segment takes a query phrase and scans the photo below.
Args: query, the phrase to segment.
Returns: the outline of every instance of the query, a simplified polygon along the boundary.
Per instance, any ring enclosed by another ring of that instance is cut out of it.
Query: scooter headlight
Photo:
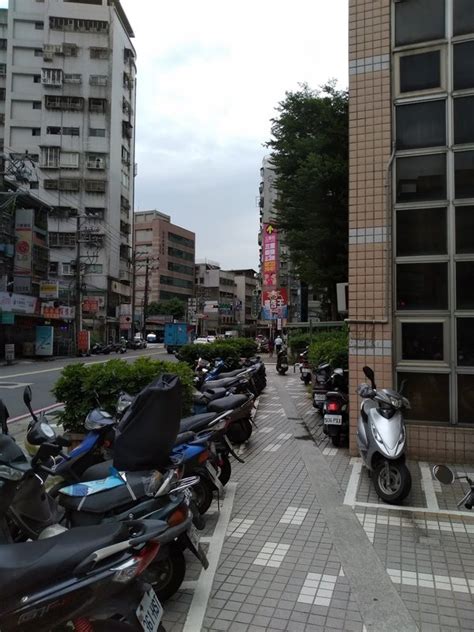
[[[383,445],[384,445],[383,439],[377,429],[376,425],[373,423],[371,423],[371,430],[373,435],[376,440],[377,441]]]

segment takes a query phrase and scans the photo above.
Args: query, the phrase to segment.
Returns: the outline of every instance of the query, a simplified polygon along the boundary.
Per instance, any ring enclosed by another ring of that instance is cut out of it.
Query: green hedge
[[[90,410],[99,406],[114,415],[118,395],[122,390],[135,395],[160,374],[169,373],[178,375],[183,385],[183,416],[189,414],[192,406],[193,372],[185,363],[154,360],[147,358],[140,358],[132,363],[121,360],[111,360],[105,363],[89,365],[79,364],[72,364],[64,368],[52,391],[58,401],[64,402],[66,408],[58,415],[59,421],[67,432],[84,432],[84,420]]]
[[[311,341],[311,337],[309,333],[290,333],[289,338],[289,346],[293,355],[295,356],[305,350],[309,345]]]
[[[339,368],[348,369],[348,348],[349,344],[348,329],[345,328],[342,330],[322,332],[318,334],[310,346],[309,351],[309,359],[310,363],[313,367],[317,367],[321,362],[328,362],[335,368]]]
[[[218,340],[214,343],[202,344],[189,344],[181,347],[178,354],[178,358],[188,364],[189,366],[194,367],[196,362],[200,357],[210,361],[220,358],[224,359],[228,363],[230,368],[238,368],[240,357],[250,357],[257,352],[257,344],[253,339],[239,338],[232,338],[234,339]]]

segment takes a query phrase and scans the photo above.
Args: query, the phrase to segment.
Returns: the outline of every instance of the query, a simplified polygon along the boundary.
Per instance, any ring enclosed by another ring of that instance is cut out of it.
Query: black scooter
[[[289,367],[288,362],[288,357],[286,349],[282,349],[278,352],[277,356],[276,371],[281,375],[285,375],[287,372]]]

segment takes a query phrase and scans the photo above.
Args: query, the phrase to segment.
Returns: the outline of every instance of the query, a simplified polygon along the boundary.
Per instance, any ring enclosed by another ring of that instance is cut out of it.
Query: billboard
[[[14,276],[31,275],[32,271],[32,241],[34,213],[33,209],[17,208],[15,214],[15,235],[16,239],[14,269]]]
[[[40,298],[50,300],[54,299],[58,299],[59,295],[59,285],[58,281],[40,281]]]
[[[273,224],[268,223],[263,225],[263,289],[274,289],[277,287],[278,253],[278,232]]]
[[[36,326],[36,335],[35,352],[37,356],[53,356],[54,329],[52,326]]]
[[[264,290],[262,293],[262,318],[266,320],[275,320],[288,318],[288,296],[286,287],[281,289],[269,290]]]

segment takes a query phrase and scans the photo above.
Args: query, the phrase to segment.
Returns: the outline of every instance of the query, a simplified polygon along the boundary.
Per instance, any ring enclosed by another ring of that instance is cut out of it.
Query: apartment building
[[[350,0],[349,34],[350,52],[350,178],[349,285],[351,425],[354,434],[358,405],[355,387],[363,379],[362,366],[373,365],[379,386],[405,386],[405,393],[412,403],[408,416],[408,446],[411,456],[456,462],[471,462],[474,456],[474,45],[474,3],[470,0]]]
[[[198,324],[198,333],[203,334],[223,334],[226,330],[233,329],[236,323],[236,314],[240,306],[236,292],[237,288],[234,271],[223,271],[218,263],[207,260],[197,263],[195,268],[196,280],[196,300]]]
[[[256,333],[256,327],[258,314],[257,301],[258,297],[257,282],[257,272],[252,269],[239,269],[237,270],[231,270],[234,276],[235,286],[235,294],[237,301],[235,315],[236,324],[242,333]]]
[[[146,275],[146,263],[148,258],[148,303],[176,298],[180,299],[187,304],[189,298],[194,297],[195,236],[193,232],[172,223],[170,216],[156,210],[136,212],[134,216],[134,246],[136,275],[135,292],[135,299],[136,311],[141,314],[145,297]]]
[[[4,149],[11,162],[19,158],[32,165],[28,178],[34,194],[51,207],[49,219],[50,279],[59,279],[60,298],[74,302],[77,242],[80,241],[82,284],[85,295],[94,297],[99,308],[95,316],[106,326],[107,334],[118,329],[118,305],[131,302],[130,276],[131,212],[134,191],[136,54],[132,44],[133,32],[119,0],[9,0],[6,70]],[[0,56],[4,39],[0,39]]]

